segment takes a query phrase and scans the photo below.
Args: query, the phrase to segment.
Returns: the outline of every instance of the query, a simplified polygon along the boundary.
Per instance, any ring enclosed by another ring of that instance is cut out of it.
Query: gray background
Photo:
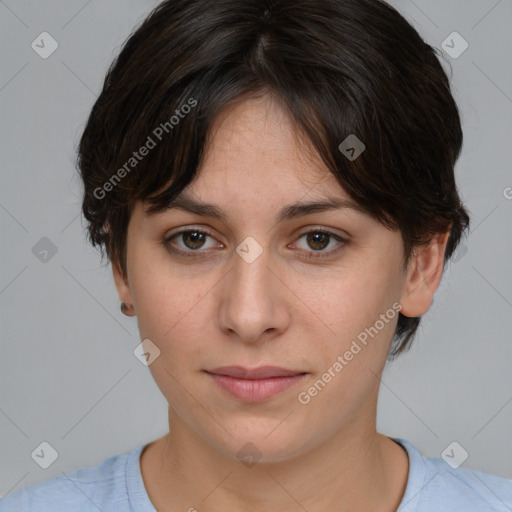
[[[75,148],[108,66],[124,40],[156,2],[139,0],[20,1],[0,1],[1,58],[0,95],[1,120],[1,165],[0,213],[1,236],[0,301],[1,323],[0,393],[0,495],[90,465],[163,435],[167,430],[167,404],[145,366],[132,354],[139,341],[136,319],[122,316],[109,267],[101,267],[99,254],[87,244],[80,214],[80,185],[74,168]],[[512,309],[511,234],[512,198],[511,147],[512,78],[510,65],[512,0],[396,0],[392,2],[429,43],[439,48],[448,35],[457,30],[470,45],[458,58],[445,57],[452,64],[454,94],[462,113],[465,144],[456,169],[459,188],[473,220],[470,235],[448,269],[410,352],[389,365],[383,374],[377,426],[385,434],[410,440],[424,455],[437,457],[454,440],[470,453],[463,465],[512,478]],[[52,444],[59,456],[48,469],[39,468],[30,455],[43,440]],[[30,46],[42,31],[50,32],[60,46],[48,59],[42,59]],[[31,250],[45,236],[58,250],[43,263]]]

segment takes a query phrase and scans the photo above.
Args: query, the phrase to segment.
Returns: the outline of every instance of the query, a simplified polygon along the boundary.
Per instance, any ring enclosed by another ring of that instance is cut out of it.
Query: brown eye
[[[345,239],[334,233],[320,229],[314,229],[301,235],[298,240],[305,239],[306,243],[301,247],[299,243],[295,242],[293,245],[299,248],[303,254],[302,257],[311,258],[315,258],[330,257],[350,243]],[[329,251],[325,249],[331,247]]]
[[[330,239],[330,235],[322,232],[311,232],[307,234],[307,242],[310,247],[315,250],[321,250],[328,246]]]
[[[213,238],[209,231],[197,229],[190,229],[180,231],[168,236],[161,241],[169,252],[181,256],[199,257],[204,256],[207,251],[205,249],[217,246],[219,245]],[[206,246],[208,237],[212,239],[214,243],[211,243],[210,247]]]
[[[206,237],[205,233],[198,231],[187,231],[179,234],[182,238],[180,239],[184,242],[185,246],[191,249],[197,249],[201,248],[204,243]]]

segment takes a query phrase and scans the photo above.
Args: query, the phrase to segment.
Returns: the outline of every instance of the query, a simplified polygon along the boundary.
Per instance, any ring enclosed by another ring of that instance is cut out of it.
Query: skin
[[[274,215],[286,204],[332,197],[350,199],[305,140],[299,137],[289,116],[274,97],[266,96],[229,105],[217,120],[200,175],[185,191],[188,197],[217,205],[229,218],[225,221],[174,209],[149,217],[142,202],[137,203],[129,222],[127,240],[127,276],[114,261],[112,268],[120,300],[130,305],[137,318],[141,339],[151,339],[161,353],[148,367],[169,405],[169,433],[147,445],[141,456],[141,471],[148,494],[157,511],[298,511],[352,510],[396,511],[404,493],[409,469],[407,453],[401,446],[375,430],[379,384],[398,319],[398,313],[306,406],[298,401],[298,394],[312,386],[349,347],[358,334],[371,326],[397,301],[405,316],[420,316],[427,312],[440,281],[448,233],[440,234],[416,251],[405,270],[402,264],[403,248],[400,232],[389,230],[363,212],[347,209],[318,212],[275,224]],[[261,403],[245,403],[226,394],[203,370],[227,365],[239,365],[252,368],[270,364],[308,373],[299,384]],[[236,247],[248,236],[253,237],[264,251],[250,264],[237,254]],[[248,441],[257,447],[261,459],[249,468],[236,455]],[[202,244],[184,233],[166,244],[161,241],[183,229],[211,229]],[[316,243],[303,234],[320,227],[349,240],[343,245],[332,236]],[[203,251],[203,257],[187,258],[168,251],[169,246],[189,252]],[[331,256],[314,258],[320,252]]]

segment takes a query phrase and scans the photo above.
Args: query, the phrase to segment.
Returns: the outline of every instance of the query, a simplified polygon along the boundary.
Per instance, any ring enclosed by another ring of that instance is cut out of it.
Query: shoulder
[[[68,512],[85,512],[102,510],[104,512],[131,510],[127,485],[127,473],[129,469],[129,463],[139,462],[138,455],[143,447],[139,446],[132,452],[110,457],[97,466],[77,469],[71,473],[56,477],[52,479],[35,484],[9,494],[0,500],[0,512],[54,512],[59,509]]]
[[[512,512],[512,480],[485,472],[458,467],[453,469],[443,458],[433,458],[425,457],[407,440],[394,438],[398,442],[404,446],[408,452],[410,464],[409,477],[405,493],[398,512],[425,512],[433,510],[440,512],[457,510],[485,512]]]

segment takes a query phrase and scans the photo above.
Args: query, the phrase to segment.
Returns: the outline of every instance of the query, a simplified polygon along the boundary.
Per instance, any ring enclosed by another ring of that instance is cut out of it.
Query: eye
[[[205,242],[208,237],[211,237],[211,232],[203,229],[186,229],[188,230],[183,230],[166,237],[163,242],[165,246],[170,252],[192,257],[199,256],[205,247]],[[189,253],[193,253],[196,252],[199,254],[186,254]],[[215,247],[214,243],[211,247]]]
[[[305,248],[306,253],[303,257],[310,258],[319,258],[331,256],[336,253],[348,244],[348,240],[332,232],[321,229],[313,229],[301,235],[298,240],[304,239],[308,247]],[[325,250],[328,246],[332,246],[330,250]],[[296,242],[292,245],[297,246]],[[333,244],[335,248],[332,248]]]
[[[225,247],[221,243],[214,240],[211,232],[207,229],[189,228],[172,234],[164,238],[162,242],[168,251],[179,256],[198,258],[206,256],[207,249],[218,247]],[[297,240],[305,239],[307,247],[299,247],[302,253],[300,257],[313,258],[331,257],[349,243],[346,239],[332,232],[322,229],[317,228],[304,233]],[[210,244],[210,248],[206,243],[208,238],[212,238],[214,242]],[[297,241],[287,247],[294,248],[297,246]],[[325,249],[331,246],[330,251]]]

